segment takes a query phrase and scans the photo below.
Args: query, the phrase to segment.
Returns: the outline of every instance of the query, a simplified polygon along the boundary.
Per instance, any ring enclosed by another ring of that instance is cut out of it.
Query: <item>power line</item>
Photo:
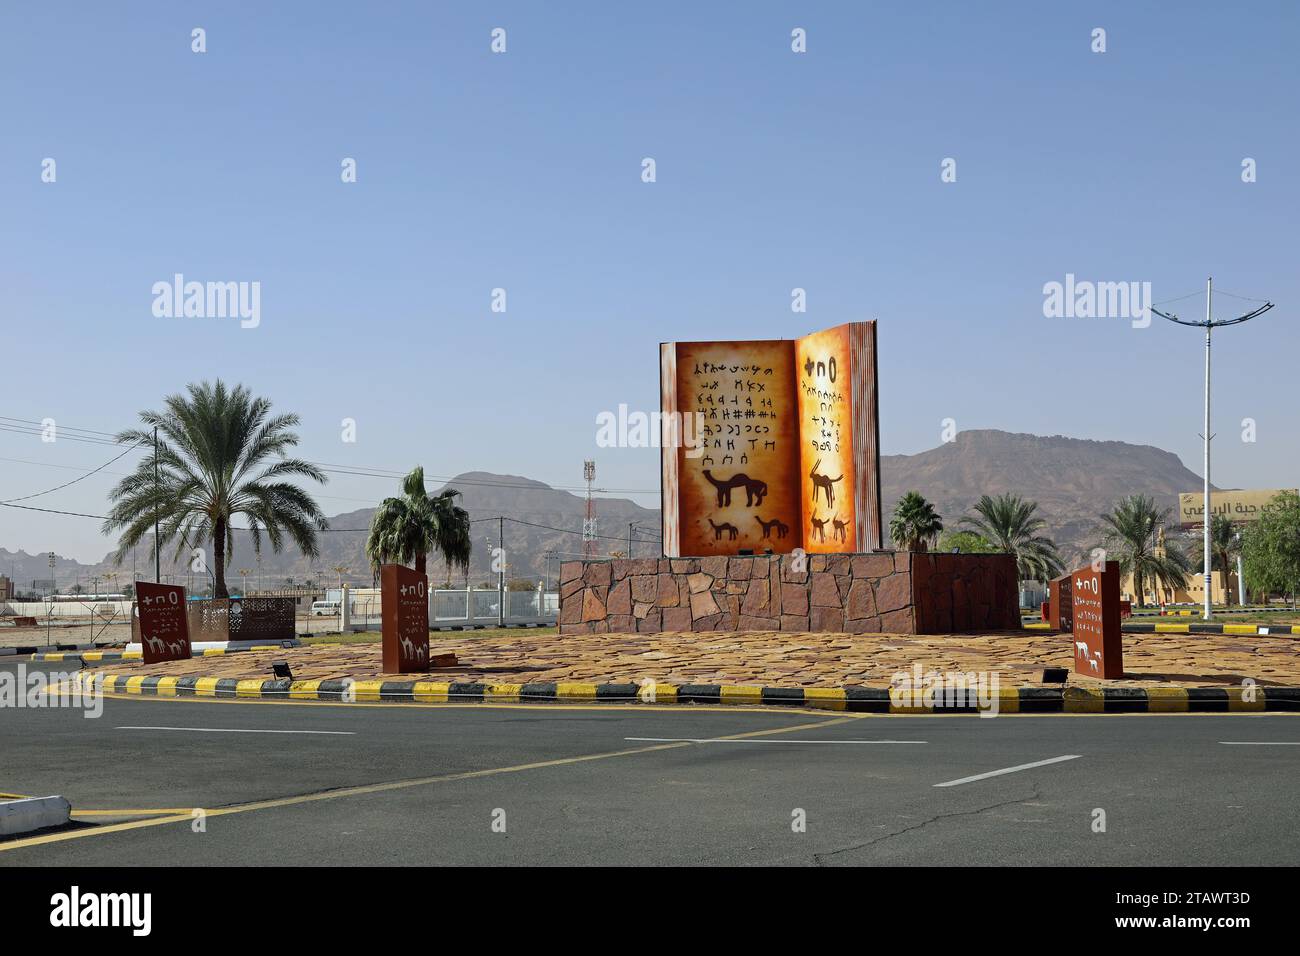
[[[80,471],[86,470],[89,466],[83,465],[74,465],[14,458],[0,457],[0,462],[6,462],[23,464],[41,467]],[[357,497],[332,495],[314,491],[313,497],[328,500],[354,502],[365,504],[374,504],[374,497],[365,498]],[[102,471],[101,474],[116,477],[126,477],[127,473],[108,471]]]
[[[0,506],[45,513],[108,520],[108,516],[22,505],[16,503],[60,490],[92,476],[142,446],[144,441],[132,445],[109,461],[67,482],[40,492],[12,499],[0,500]],[[551,526],[500,514],[470,520],[474,523],[490,520],[506,520],[517,524],[558,533],[579,535],[588,540],[606,540],[623,542],[623,538]],[[310,462],[325,471],[349,475],[390,479],[402,477],[404,473],[389,469],[334,465],[330,463]],[[64,433],[63,438],[92,444],[121,445],[111,433],[71,426],[55,426]],[[45,425],[34,421],[0,416],[0,430],[30,435],[43,435]],[[535,488],[537,484],[463,479],[429,476],[434,479],[463,485],[523,489]],[[328,528],[320,530],[327,533],[367,533],[369,528]],[[661,543],[662,539],[638,527],[639,539],[650,543]],[[589,495],[593,492],[611,493],[611,489],[594,489],[589,484],[585,489]],[[628,489],[623,493],[653,493],[648,490],[641,491]],[[564,487],[547,485],[549,490],[571,490]],[[253,529],[233,527],[232,531],[249,532]],[[65,434],[66,432],[86,433],[86,437]],[[49,464],[55,467],[73,467],[34,462],[28,462],[32,464]],[[108,440],[92,436],[110,436]]]
[[[453,482],[468,486],[525,489],[536,488],[538,484],[544,485],[544,489],[574,492],[586,492],[586,486],[555,485],[539,482],[526,484],[515,482],[486,480],[449,476],[426,474],[427,478],[445,483]],[[309,461],[313,465],[328,473],[362,477],[370,477],[388,479],[403,477],[407,472],[378,466],[350,465]],[[62,439],[94,444],[121,445],[112,433],[70,426],[58,425],[59,432],[70,431],[86,433],[85,437],[78,435],[62,435]],[[29,420],[0,416],[0,430],[29,435],[42,435],[42,423]],[[594,493],[607,494],[659,494],[659,489],[615,488],[593,488]],[[108,436],[101,439],[93,436]]]
[[[470,520],[472,524],[486,521],[503,520],[535,528],[566,534],[583,535],[581,530],[567,529],[531,522],[500,514]],[[108,516],[14,504],[10,502],[0,501],[0,506],[9,507],[38,512],[107,520]],[[368,533],[370,528],[328,528],[320,530],[324,533]],[[643,540],[649,543],[659,543],[663,539],[656,537],[640,537],[636,540]],[[596,534],[596,538],[621,542],[626,539]],[[231,531],[250,532],[250,528],[232,527]]]
[[[107,516],[82,513],[21,505],[0,501],[0,506],[32,511],[55,514],[93,518],[105,520]]]
[[[64,435],[61,440],[97,445],[118,446],[122,443],[74,435]],[[9,432],[27,436],[38,437],[42,436],[44,431],[40,428],[18,427],[0,424],[0,431]]]
[[[575,534],[582,536],[585,532],[578,530],[564,529],[530,522],[515,518],[506,517],[505,520],[531,527],[568,534]],[[624,538],[596,534],[591,537],[606,540],[625,542]],[[655,537],[656,538],[638,538],[638,540],[644,540],[650,542],[659,542],[663,539]]]
[[[69,481],[46,490],[28,495],[11,499],[6,499],[0,502],[4,504],[11,504],[15,502],[27,500],[45,495],[73,485],[93,475],[129,454],[133,450],[141,446],[144,442],[138,442],[107,462]]]

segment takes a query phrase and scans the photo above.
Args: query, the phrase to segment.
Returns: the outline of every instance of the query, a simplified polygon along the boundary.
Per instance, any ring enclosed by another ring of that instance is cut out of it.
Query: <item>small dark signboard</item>
[[[1049,584],[1049,624],[1055,630],[1067,632],[1072,631],[1071,575],[1068,574],[1053,580]]]
[[[134,583],[139,619],[139,627],[144,663],[149,664],[172,660],[188,659],[192,656],[188,625],[185,591],[184,587],[138,581]]]
[[[1089,566],[1073,571],[1070,576],[1073,652],[1076,673],[1102,678],[1115,679],[1124,677],[1120,612],[1120,578],[1118,561],[1107,561],[1101,571]]]
[[[382,664],[384,673],[428,672],[429,664],[429,641],[427,576],[400,565],[388,564],[381,568],[382,626]]]

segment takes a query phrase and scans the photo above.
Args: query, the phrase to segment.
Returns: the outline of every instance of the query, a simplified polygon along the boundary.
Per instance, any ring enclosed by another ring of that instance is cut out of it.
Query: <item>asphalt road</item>
[[[109,699],[97,720],[71,709],[0,709],[0,793],[65,795],[73,804],[76,827],[0,843],[0,866],[64,865],[617,864],[768,864],[1093,865],[1294,864],[1300,830],[1300,718],[1289,715],[886,717],[775,709],[621,706],[356,705]],[[206,809],[201,832],[195,832],[192,808]]]

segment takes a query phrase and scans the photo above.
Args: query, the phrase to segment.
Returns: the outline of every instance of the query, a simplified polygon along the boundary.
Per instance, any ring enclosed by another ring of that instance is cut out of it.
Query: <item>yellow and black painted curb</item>
[[[1140,622],[1126,621],[1121,624],[1122,633],[1165,633],[1261,636],[1274,635],[1300,635],[1300,625],[1283,624],[1275,625],[1229,623],[1192,623]],[[1023,629],[1049,631],[1054,630],[1047,622],[1029,622],[1022,624]]]
[[[1300,634],[1300,625],[1283,624],[1275,625],[1231,623],[1194,623],[1134,622],[1124,622],[1121,629],[1125,633],[1180,633],[1260,636],[1267,635],[1291,635]]]
[[[86,674],[84,686],[106,692],[152,697],[353,702],[475,703],[588,702],[616,703],[774,705],[881,714],[979,713],[983,709],[973,688],[938,693],[937,699],[917,692],[913,698],[891,693],[888,688],[842,687],[772,687],[718,684],[557,683],[495,684],[456,682],[328,679],[324,680],[254,679]],[[1300,711],[1300,687],[1249,686],[1224,688],[1182,687],[1138,688],[1031,687],[1001,688],[996,693],[998,713],[1147,713]]]
[[[109,650],[86,650],[84,651],[72,651],[33,653],[29,659],[35,662],[59,662],[108,663],[122,661],[134,661],[143,659],[143,653],[139,651]],[[284,650],[284,645],[279,643],[232,648],[208,648],[194,651],[193,656],[198,657],[220,656],[248,651],[271,650]]]

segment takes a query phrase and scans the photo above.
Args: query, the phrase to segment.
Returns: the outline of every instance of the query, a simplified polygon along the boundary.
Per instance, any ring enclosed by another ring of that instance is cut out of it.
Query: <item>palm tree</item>
[[[454,503],[460,491],[448,489],[431,498],[425,490],[423,467],[416,466],[402,481],[403,497],[384,499],[374,514],[365,548],[374,567],[397,560],[402,563],[413,562],[416,571],[426,574],[426,556],[436,550],[445,558],[449,569],[454,565],[467,572],[471,553],[470,522],[468,512]]]
[[[1236,527],[1227,516],[1219,514],[1212,517],[1210,531],[1210,547],[1212,567],[1216,567],[1221,571],[1225,597],[1225,601],[1228,606],[1232,606],[1232,590],[1229,579],[1234,572],[1234,567],[1237,555],[1241,553],[1241,537]],[[1194,566],[1203,566],[1203,541],[1199,540],[1194,550]]]
[[[928,551],[928,545],[943,529],[942,521],[930,503],[918,491],[909,491],[899,500],[890,523],[890,531],[892,540],[906,551]]]
[[[1152,498],[1141,495],[1132,495],[1121,499],[1112,512],[1102,516],[1104,549],[1117,557],[1121,576],[1132,575],[1134,596],[1139,608],[1144,606],[1143,580],[1150,577],[1166,588],[1185,588],[1190,561],[1178,547],[1163,543],[1163,530],[1168,520],[1170,509],[1158,509]]]
[[[299,421],[297,414],[272,415],[270,400],[254,397],[242,384],[231,389],[220,380],[188,385],[188,394],[167,396],[163,412],[143,411],[140,416],[144,428],[122,431],[116,441],[144,446],[152,444],[157,429],[157,452],[147,457],[109,493],[113,505],[103,527],[104,532],[123,531],[114,559],[117,563],[159,523],[159,548],[175,539],[177,557],[185,549],[212,540],[213,597],[227,598],[225,564],[234,551],[233,518],[245,517],[255,553],[260,553],[263,532],[275,553],[281,552],[286,534],[306,557],[318,555],[317,533],[328,527],[320,510],[306,490],[284,479],[302,477],[325,484],[326,476],[310,462],[285,456],[299,441],[292,429]]]
[[[975,516],[962,517],[960,524],[971,528],[994,545],[996,550],[1015,555],[1019,579],[1045,582],[1065,571],[1053,540],[1037,533],[1046,526],[1045,520],[1036,515],[1038,504],[1009,493],[993,497],[984,494],[974,506]]]

